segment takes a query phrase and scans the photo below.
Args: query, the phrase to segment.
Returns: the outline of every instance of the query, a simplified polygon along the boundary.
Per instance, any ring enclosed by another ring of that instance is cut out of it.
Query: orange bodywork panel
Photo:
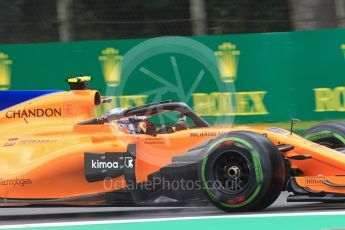
[[[290,160],[292,168],[302,169],[304,177],[297,177],[296,182],[302,187],[316,192],[345,193],[345,188],[331,186],[319,181],[326,180],[334,184],[345,185],[345,155],[336,151],[308,141],[297,135],[285,131],[272,129],[265,127],[250,127],[246,126],[230,127],[193,128],[168,134],[159,134],[155,136],[143,134],[131,134],[121,131],[115,123],[80,125],[78,123],[94,117],[92,113],[93,109],[101,103],[99,93],[92,90],[73,90],[68,92],[58,92],[40,97],[17,104],[0,112],[0,198],[17,199],[50,199],[75,197],[103,193],[118,190],[126,187],[127,185],[122,175],[107,181],[102,180],[93,182],[88,181],[85,176],[84,156],[85,152],[96,153],[110,153],[125,154],[129,144],[134,144],[136,148],[135,177],[138,182],[146,182],[148,176],[171,162],[173,157],[185,154],[192,148],[196,147],[207,141],[227,132],[238,130],[252,131],[267,136],[275,145],[288,144],[294,146],[294,149],[284,153],[287,159],[295,155],[308,154],[312,158],[304,160]]]

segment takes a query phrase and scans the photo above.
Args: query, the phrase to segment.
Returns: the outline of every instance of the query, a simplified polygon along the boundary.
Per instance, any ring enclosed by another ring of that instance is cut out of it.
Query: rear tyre
[[[223,210],[229,212],[253,211],[266,208],[275,201],[285,186],[285,170],[284,159],[282,155],[272,142],[265,137],[256,133],[245,131],[236,131],[216,138],[209,146],[206,151],[200,167],[200,177],[206,195],[214,205]]]
[[[304,138],[311,141],[325,146],[333,149],[345,147],[345,123],[343,122],[339,122],[333,121],[331,122],[327,122],[321,123],[305,131],[302,135]]]

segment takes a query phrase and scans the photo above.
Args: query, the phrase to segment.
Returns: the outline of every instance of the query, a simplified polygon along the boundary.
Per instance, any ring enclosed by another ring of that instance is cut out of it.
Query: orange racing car
[[[273,203],[282,191],[291,191],[288,201],[345,202],[345,156],[343,152],[345,145],[345,124],[340,122],[325,122],[309,129],[301,136],[280,128],[239,126],[233,127],[212,127],[203,119],[194,113],[185,103],[170,101],[158,102],[131,108],[114,108],[102,116],[95,117],[91,112],[98,106],[111,100],[107,98],[102,98],[98,91],[89,89],[87,83],[91,77],[76,77],[68,79],[71,91],[0,91],[0,146],[0,201],[2,205],[62,204],[77,205],[150,205],[173,204],[180,205],[185,203],[210,201],[216,206],[228,212],[249,211],[263,209]]]

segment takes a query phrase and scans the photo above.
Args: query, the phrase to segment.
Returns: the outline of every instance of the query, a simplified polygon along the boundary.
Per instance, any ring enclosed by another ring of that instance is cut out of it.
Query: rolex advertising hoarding
[[[241,123],[288,121],[292,117],[304,120],[345,119],[345,29],[256,34],[186,37],[166,37],[150,39],[140,39],[34,44],[0,45],[0,90],[68,89],[65,79],[70,76],[83,75],[90,75],[94,77],[90,86],[113,99],[111,103],[105,105],[95,113],[101,113],[115,107],[129,107],[162,100],[186,101],[200,116],[211,122],[228,122],[229,118]]]

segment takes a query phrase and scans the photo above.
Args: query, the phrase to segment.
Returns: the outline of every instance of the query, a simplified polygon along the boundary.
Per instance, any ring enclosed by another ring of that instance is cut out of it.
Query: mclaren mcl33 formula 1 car
[[[345,202],[345,157],[343,150],[345,143],[345,124],[340,122],[331,122],[323,123],[309,129],[301,136],[280,128],[270,127],[212,127],[203,119],[194,113],[185,103],[169,101],[158,102],[131,108],[116,108],[99,117],[92,116],[92,110],[103,103],[108,103],[109,99],[101,97],[98,91],[88,89],[86,84],[90,77],[77,77],[68,79],[71,91],[1,91],[0,96],[0,197],[1,205],[67,205],[106,205],[113,206],[134,205],[178,205],[194,202],[210,202],[221,209],[229,212],[248,211],[264,209],[274,202],[282,191],[289,191],[288,201]]]

